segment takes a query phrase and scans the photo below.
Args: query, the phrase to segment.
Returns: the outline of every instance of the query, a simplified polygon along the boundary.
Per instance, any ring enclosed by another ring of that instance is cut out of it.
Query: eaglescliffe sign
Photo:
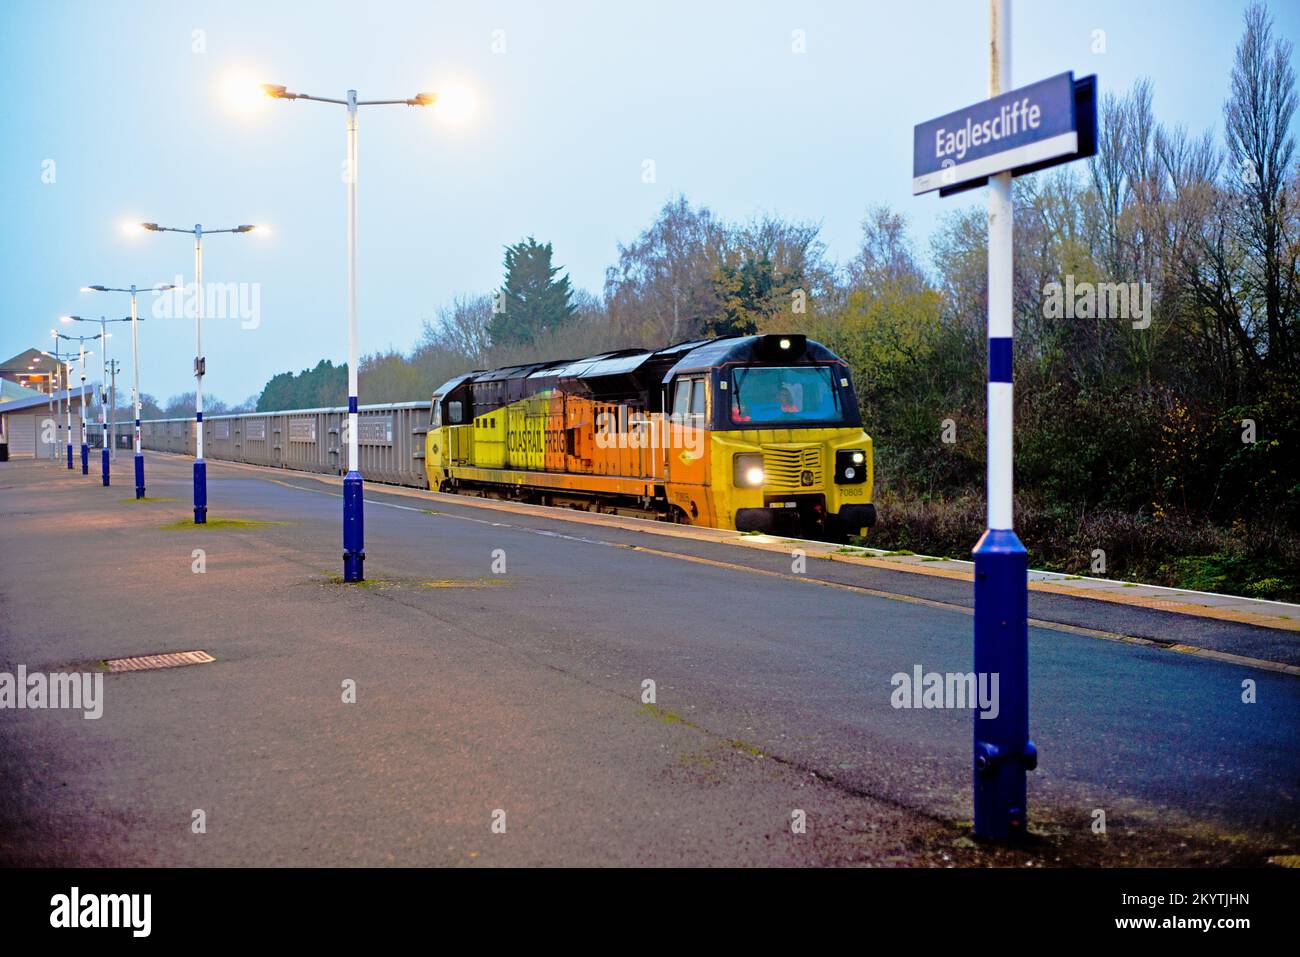
[[[1064,73],[914,126],[913,195],[938,189],[945,193],[985,185],[988,176],[1007,171],[1019,175],[1096,153],[1096,87],[1093,75],[1076,82],[1072,73]]]

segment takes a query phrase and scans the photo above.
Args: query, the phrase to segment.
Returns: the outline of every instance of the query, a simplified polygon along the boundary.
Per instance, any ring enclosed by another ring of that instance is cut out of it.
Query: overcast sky
[[[987,3],[959,2],[540,2],[88,2],[6,0],[0,13],[0,72],[7,95],[0,173],[7,187],[0,261],[5,290],[0,354],[45,344],[58,314],[126,315],[127,298],[79,293],[79,286],[193,281],[192,243],[180,234],[125,234],[125,220],[214,228],[265,222],[270,233],[213,237],[204,244],[206,282],[257,284],[260,323],[232,318],[205,323],[206,391],[233,403],[259,390],[272,374],[346,357],[344,110],[334,105],[264,101],[249,113],[232,109],[226,94],[240,77],[340,99],[353,86],[363,99],[400,98],[425,90],[461,91],[457,110],[369,107],[361,111],[359,284],[362,351],[412,347],[426,318],[457,294],[485,292],[501,284],[502,247],[530,233],[550,243],[576,285],[598,292],[620,241],[627,242],[678,192],[730,219],[765,212],[819,223],[833,260],[853,255],[867,205],[886,202],[907,214],[923,247],[945,211],[984,200],[980,191],[961,199],[910,196],[912,126],[986,96]],[[1218,130],[1244,4],[1225,0],[1182,2],[1020,2],[1013,6],[1013,80],[1019,86],[1064,71],[1098,74],[1102,91],[1125,91],[1141,75],[1153,79],[1156,113],[1162,122]],[[192,389],[193,322],[154,319],[141,326],[142,390],[162,398]],[[1279,34],[1300,42],[1300,3],[1271,4]],[[111,350],[127,358],[130,336],[119,335]],[[643,182],[647,159],[654,163],[654,183]],[[1100,29],[1106,52],[1092,52]],[[801,30],[807,52],[794,51]]]

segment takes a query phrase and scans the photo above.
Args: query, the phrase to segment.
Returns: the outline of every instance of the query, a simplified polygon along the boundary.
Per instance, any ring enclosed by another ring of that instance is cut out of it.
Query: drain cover
[[[189,651],[116,659],[109,659],[104,662],[109,672],[115,673],[153,670],[212,662],[216,660],[204,650]]]

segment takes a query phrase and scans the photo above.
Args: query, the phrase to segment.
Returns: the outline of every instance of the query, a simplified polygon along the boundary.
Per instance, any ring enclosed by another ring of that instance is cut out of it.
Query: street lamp
[[[64,411],[64,399],[67,398],[67,467],[70,471],[73,467],[70,418],[71,410],[71,399],[69,382],[70,372],[68,365],[62,359],[62,355],[59,349],[59,335],[56,330],[52,328],[49,333],[54,341],[54,353],[44,353],[54,358],[57,367],[62,370],[58,375],[62,380],[63,394],[59,396],[55,419],[57,430],[61,430],[63,426],[59,421]],[[57,448],[51,458],[57,461]],[[55,445],[57,446],[57,432]]]
[[[191,229],[165,227],[154,223],[140,223],[143,229],[154,232],[171,232],[194,235],[195,251],[196,337],[196,356],[194,362],[194,374],[196,378],[196,457],[193,470],[194,524],[205,524],[207,508],[206,479],[206,464],[203,457],[203,403],[202,380],[205,370],[205,360],[202,354],[202,322],[204,314],[204,295],[202,283],[202,236],[219,233],[248,233],[255,229],[255,225],[243,225],[226,229],[205,229],[198,223]],[[142,476],[137,481],[137,498],[141,494]],[[137,405],[137,448],[139,440],[138,409]]]
[[[102,484],[106,487],[110,485],[110,448],[108,432],[107,403],[107,357],[108,347],[107,338],[112,335],[105,330],[107,322],[132,322],[132,317],[108,320],[102,315],[98,320],[88,319],[78,316],[63,316],[60,321],[69,322],[98,322],[101,330],[99,337],[102,341],[101,362],[100,416],[101,422],[101,472]]]
[[[144,462],[142,453],[141,430],[141,403],[139,385],[139,361],[137,321],[144,321],[138,317],[137,300],[138,287],[134,284],[123,288],[94,285],[83,287],[83,291],[129,293],[131,300],[131,325],[133,370],[134,458],[135,495],[137,500],[145,498]],[[175,288],[172,284],[149,287],[157,293]]]
[[[348,467],[344,482],[343,511],[344,580],[350,582],[363,581],[364,545],[363,483],[359,467],[356,257],[357,120],[358,107],[368,105],[431,106],[439,99],[437,93],[419,93],[407,99],[359,101],[355,90],[347,91],[346,99],[326,98],[288,91],[284,85],[262,84],[262,90],[269,98],[285,100],[304,100],[342,105],[347,109],[347,251],[348,299]]]
[[[81,399],[80,448],[83,475],[88,475],[88,452],[86,418],[85,373],[85,361],[88,355],[94,355],[86,352],[84,342],[104,339],[104,333],[97,334],[90,336],[71,336],[61,333],[56,333],[58,338],[79,342],[80,346],[79,366]],[[61,321],[73,321],[74,317],[61,317]],[[69,414],[69,433],[70,431],[70,412]],[[72,400],[69,396],[69,408]],[[71,457],[70,446],[69,444],[69,457]]]

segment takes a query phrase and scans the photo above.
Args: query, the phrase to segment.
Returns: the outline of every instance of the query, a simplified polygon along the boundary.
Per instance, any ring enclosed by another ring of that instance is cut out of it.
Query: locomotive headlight
[[[866,458],[864,450],[837,450],[835,460],[836,484],[860,484],[865,482],[867,477]]]
[[[764,481],[763,458],[762,453],[740,453],[735,455],[734,460],[733,477],[735,486],[743,488],[757,488],[762,486]]]

